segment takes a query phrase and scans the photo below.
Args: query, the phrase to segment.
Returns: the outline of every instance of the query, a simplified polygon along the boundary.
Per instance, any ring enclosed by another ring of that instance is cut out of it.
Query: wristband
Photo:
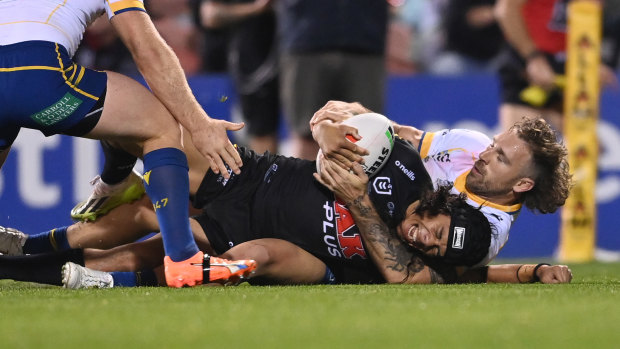
[[[536,265],[533,272],[533,277],[531,283],[540,282],[540,280],[538,276],[537,275],[537,270],[542,266],[550,266],[550,264],[546,263],[540,263]]]

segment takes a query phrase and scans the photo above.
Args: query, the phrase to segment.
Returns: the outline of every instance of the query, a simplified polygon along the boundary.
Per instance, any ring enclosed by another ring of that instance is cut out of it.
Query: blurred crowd
[[[215,73],[228,73],[232,75],[237,91],[246,96],[241,102],[241,114],[248,114],[254,105],[271,121],[260,121],[257,116],[243,115],[250,127],[250,144],[259,151],[277,151],[277,113],[272,110],[281,104],[296,143],[294,155],[311,159],[318,149],[311,144],[311,130],[305,127],[307,121],[294,114],[307,115],[308,111],[320,107],[320,102],[311,101],[304,104],[290,90],[311,88],[325,92],[315,97],[319,101],[330,99],[357,100],[380,112],[383,106],[383,97],[375,100],[366,96],[372,94],[383,96],[381,91],[345,91],[341,85],[334,92],[325,88],[333,84],[321,75],[325,70],[354,86],[356,74],[374,72],[378,78],[377,89],[383,88],[382,75],[438,74],[443,75],[476,74],[496,74],[501,70],[503,51],[508,42],[504,24],[498,23],[497,0],[145,0],[145,5],[159,32],[176,53],[187,75]],[[98,69],[107,69],[130,75],[139,74],[129,53],[114,33],[107,19],[101,17],[89,27],[76,57],[78,63]],[[620,0],[604,0],[604,38],[601,55],[604,63],[617,71],[620,53]],[[314,86],[302,85],[303,73],[317,78],[320,82]],[[569,0],[548,0],[558,6],[566,5]],[[521,58],[527,61],[527,54],[521,53]],[[524,4],[529,0],[517,0]]]

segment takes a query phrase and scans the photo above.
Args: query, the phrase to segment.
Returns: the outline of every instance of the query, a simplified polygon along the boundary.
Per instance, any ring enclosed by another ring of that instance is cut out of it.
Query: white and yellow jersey
[[[121,12],[136,10],[145,11],[143,0],[0,0],[0,45],[7,45],[27,41],[48,41],[57,43],[66,48],[70,56],[74,55],[88,25],[105,11],[110,19]]]
[[[479,265],[485,265],[495,258],[508,239],[510,227],[520,212],[521,204],[508,206],[491,203],[468,191],[465,187],[465,179],[481,152],[485,150],[493,141],[485,135],[476,131],[461,129],[446,130],[434,132],[425,132],[419,145],[419,152],[424,161],[424,165],[434,183],[435,189],[440,185],[453,184],[452,193],[465,193],[468,198],[468,203],[476,208],[482,206],[481,210],[486,216],[494,230],[488,255]]]

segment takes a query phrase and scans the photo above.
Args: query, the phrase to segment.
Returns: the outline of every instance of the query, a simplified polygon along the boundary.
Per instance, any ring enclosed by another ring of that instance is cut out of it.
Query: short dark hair
[[[451,217],[447,249],[445,254],[442,259],[445,263],[456,265],[472,266],[482,261],[488,255],[492,232],[491,226],[488,220],[480,210],[480,207],[476,208],[468,204],[464,192],[458,195],[450,193],[452,186],[441,186],[435,191],[428,191],[422,197],[419,205],[415,212],[423,216],[435,216],[439,214],[444,214]]]
[[[572,183],[567,157],[566,147],[559,141],[556,134],[547,122],[542,119],[532,119],[524,118],[511,127],[515,131],[520,139],[526,142],[531,150],[534,164],[534,173],[532,178],[535,182],[533,189],[523,193],[523,201],[525,206],[532,211],[538,211],[542,213],[551,213],[564,204],[569,194]]]

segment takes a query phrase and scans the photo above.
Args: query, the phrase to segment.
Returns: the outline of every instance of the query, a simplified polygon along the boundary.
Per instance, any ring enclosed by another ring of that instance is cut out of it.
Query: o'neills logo
[[[397,161],[396,159],[395,164],[408,178],[410,178],[412,181],[415,180],[415,173],[412,171],[408,169],[398,160]]]
[[[462,227],[454,227],[454,231],[452,244],[452,248],[459,249],[463,249],[463,245],[466,229]]]

